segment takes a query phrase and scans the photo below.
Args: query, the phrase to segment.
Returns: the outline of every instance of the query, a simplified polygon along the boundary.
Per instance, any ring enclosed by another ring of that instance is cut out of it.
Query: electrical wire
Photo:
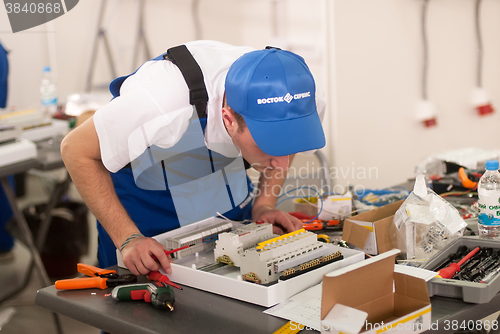
[[[355,195],[360,202],[367,205],[375,206],[379,207],[385,205],[395,202],[396,200],[400,200],[405,198],[409,195],[409,191],[405,188],[401,186],[379,190],[368,189],[364,189],[363,193],[354,192]],[[401,190],[397,190],[397,188],[401,188]]]
[[[468,195],[477,196],[477,192],[473,192],[474,189],[470,189],[472,190],[464,191],[454,191],[442,193],[440,195],[441,197],[454,196]]]
[[[242,223],[251,222],[251,220],[247,219],[246,219],[242,221],[238,221],[234,220],[228,218],[222,214],[218,212],[216,212],[217,216],[219,216],[225,220],[231,222],[238,223]]]
[[[422,43],[422,47],[423,47],[422,51],[423,55],[422,64],[422,87],[421,85],[422,91],[422,99],[426,101],[428,96],[427,92],[427,88],[428,66],[428,48],[427,25],[427,16],[428,6],[429,0],[423,0],[421,14],[421,23]]]
[[[309,223],[317,219],[321,213],[323,209],[323,200],[321,194],[315,189],[311,187],[307,186],[301,186],[303,187],[298,187],[290,190],[284,193],[278,197],[278,200],[284,196],[285,196],[294,191],[301,189],[306,188],[315,192],[316,192],[318,198],[319,198],[321,205],[317,215],[315,217],[304,223]],[[286,200],[295,199],[297,198],[304,199],[304,196],[291,196],[293,197],[288,197],[283,199],[279,201],[276,205],[277,206],[281,203]]]
[[[335,213],[327,210],[323,208],[322,212],[323,211],[329,213],[336,216],[340,218],[342,218],[345,216],[338,213]],[[315,207],[317,207],[316,203],[313,203],[304,198],[301,199],[305,202],[305,203]]]
[[[217,215],[221,217],[227,221],[233,222],[237,222],[228,218],[222,214],[218,212],[216,212]]]
[[[322,211],[323,211],[336,216],[340,218],[340,219],[344,219],[349,217],[352,216],[353,213],[356,213],[360,211],[368,211],[372,209],[370,208],[362,208],[355,210],[351,211],[347,214],[344,215],[327,210],[323,208]],[[318,206],[314,203],[310,202],[304,198],[302,198],[303,201],[310,205],[317,207]]]
[[[477,50],[477,66],[476,81],[477,87],[482,87],[482,78],[483,56],[483,44],[481,30],[480,13],[482,0],[475,0],[475,28],[476,32]]]

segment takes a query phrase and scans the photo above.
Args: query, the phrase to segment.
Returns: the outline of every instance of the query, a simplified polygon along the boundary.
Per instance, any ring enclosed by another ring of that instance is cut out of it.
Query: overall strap
[[[199,119],[206,118],[208,113],[206,111],[209,98],[204,81],[204,78],[201,69],[196,61],[185,45],[180,45],[167,50],[167,52],[163,57],[164,59],[169,60],[179,68],[185,80],[190,92],[190,104],[195,106]]]

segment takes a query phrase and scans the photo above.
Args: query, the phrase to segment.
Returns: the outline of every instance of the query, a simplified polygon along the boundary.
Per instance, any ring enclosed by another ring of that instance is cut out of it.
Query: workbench
[[[36,297],[36,304],[45,308],[111,333],[132,333],[136,334],[171,333],[272,333],[284,325],[287,321],[262,313],[267,308],[187,287],[183,291],[175,290],[176,299],[173,312],[157,310],[150,304],[142,301],[130,302],[118,302],[109,297],[105,297],[112,289],[103,290],[95,289],[58,291],[53,285],[39,290]],[[441,297],[432,297],[432,323],[438,322],[440,331],[428,331],[434,333],[444,332],[445,319],[451,321],[476,320],[484,318],[500,309],[500,295],[496,295],[488,304],[469,304],[457,299]],[[129,273],[126,269],[115,267],[109,268],[117,270],[119,274]],[[300,333],[318,333],[311,330],[305,330]],[[140,276],[139,282],[145,281],[144,276]]]
[[[135,302],[118,302],[109,297],[103,297],[113,289],[102,290],[94,289],[66,291],[57,291],[53,285],[38,291],[35,301],[37,305],[111,333],[136,333],[140,334],[161,333],[273,333],[286,323],[286,320],[274,317],[263,313],[264,307],[184,286],[182,292],[175,289],[176,301],[173,312],[163,311],[154,308],[151,304],[139,301]],[[432,310],[431,317],[433,325],[437,322],[439,329],[426,332],[429,333],[453,333],[444,329],[451,326],[451,322],[455,320],[460,324],[464,320],[480,320],[500,310],[500,294],[497,294],[489,303],[481,304],[466,303],[459,299],[436,296],[431,298]],[[115,266],[108,269],[114,269],[120,274],[129,274],[128,270]],[[401,185],[412,190],[413,184],[412,180]],[[299,333],[319,333],[313,330],[304,330]],[[140,276],[138,282],[146,282],[145,276]],[[341,234],[333,231],[331,237]]]

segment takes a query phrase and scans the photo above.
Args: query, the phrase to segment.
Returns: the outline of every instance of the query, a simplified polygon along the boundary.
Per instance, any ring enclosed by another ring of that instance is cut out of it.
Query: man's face
[[[256,144],[247,126],[242,129],[232,115],[232,111],[223,108],[223,119],[227,130],[232,139],[233,143],[239,148],[243,157],[253,168],[262,173],[267,170],[277,169],[286,170],[289,164],[289,156],[271,156],[263,152]]]
[[[257,145],[247,127],[245,127],[243,131],[238,132],[232,139],[234,144],[239,148],[244,159],[254,168],[259,172],[263,172],[267,169],[278,169],[285,170],[288,168],[289,160],[289,156],[271,156],[263,152]]]

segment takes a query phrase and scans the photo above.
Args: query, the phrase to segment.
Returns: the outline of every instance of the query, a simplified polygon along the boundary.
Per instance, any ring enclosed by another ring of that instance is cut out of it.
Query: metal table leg
[[[48,276],[38,250],[34,242],[31,232],[23,214],[19,208],[14,194],[10,186],[6,176],[0,178],[0,183],[3,188],[12,210],[17,224],[21,233],[25,239],[26,243],[32,254],[32,259],[25,280],[26,284],[32,272],[33,262],[39,272],[44,287],[51,285],[51,282]],[[63,334],[60,322],[59,316],[57,313],[53,313],[56,326],[58,333]],[[13,294],[15,294],[23,289],[20,289]],[[22,288],[24,289],[25,285]]]
[[[40,254],[45,243],[48,232],[50,228],[51,218],[52,220],[51,212],[56,206],[59,202],[64,194],[67,193],[68,188],[71,181],[69,174],[66,174],[65,180],[56,184],[53,189],[50,196],[43,215],[43,219],[38,230],[36,238],[36,246]]]

